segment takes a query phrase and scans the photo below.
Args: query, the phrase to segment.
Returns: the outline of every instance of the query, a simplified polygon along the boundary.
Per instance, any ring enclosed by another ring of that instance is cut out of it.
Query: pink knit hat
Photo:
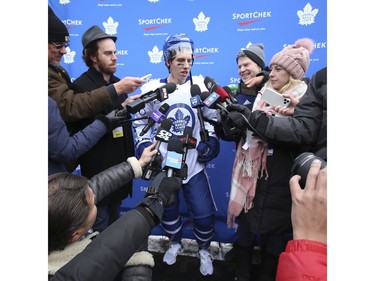
[[[280,66],[286,70],[293,78],[300,80],[303,78],[308,68],[310,61],[309,53],[310,55],[314,48],[314,43],[311,39],[307,38],[303,38],[297,40],[294,45],[288,46],[278,53],[273,56],[271,60],[270,65],[276,64]]]

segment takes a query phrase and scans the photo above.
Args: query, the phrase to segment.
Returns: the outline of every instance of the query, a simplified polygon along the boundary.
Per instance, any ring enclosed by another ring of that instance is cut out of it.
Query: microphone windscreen
[[[199,86],[200,85],[194,84],[191,86],[190,93],[191,91],[191,96],[193,97],[199,95],[200,97],[201,91],[201,90]]]
[[[233,96],[233,94],[231,88],[228,86],[224,86],[223,88],[227,93],[229,96]]]
[[[172,125],[172,123],[170,119],[164,118],[166,119],[163,119],[159,128],[161,128],[167,131],[169,131]]]
[[[159,111],[163,114],[164,114],[168,111],[170,106],[168,105],[170,104],[164,103],[161,107],[160,105]]]
[[[214,79],[208,76],[206,76],[204,80],[204,83],[207,88],[208,89],[210,93],[215,92],[219,86],[215,81]]]
[[[183,152],[183,144],[180,140],[176,138],[173,138],[169,140],[167,148],[168,151],[173,151],[177,153],[182,154]]]
[[[204,100],[209,96],[210,96],[211,93],[207,91],[205,91],[200,94],[202,95],[200,95],[202,100]]]
[[[220,95],[221,101],[222,102],[224,102],[226,98],[227,99],[228,97],[228,99],[230,98],[229,95],[223,88],[220,87],[216,89],[215,92]]]
[[[166,90],[168,94],[174,92],[176,90],[177,86],[175,83],[167,83],[165,86]]]
[[[192,136],[193,132],[193,128],[189,126],[185,126],[183,134],[183,136]]]

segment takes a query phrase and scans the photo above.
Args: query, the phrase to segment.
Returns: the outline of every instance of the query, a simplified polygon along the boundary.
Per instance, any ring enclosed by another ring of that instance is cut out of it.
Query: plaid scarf
[[[266,165],[268,152],[268,143],[262,139],[253,135],[252,131],[248,130],[246,132],[246,139],[242,138],[238,144],[233,167],[232,176],[230,197],[228,206],[227,223],[228,228],[236,228],[235,219],[240,214],[243,209],[246,214],[253,206],[253,200],[256,191],[257,179],[264,177],[267,181],[268,173]],[[269,113],[276,113],[271,106],[269,106],[261,99],[261,95],[264,89],[257,95],[254,105],[253,111],[258,109]],[[307,85],[303,82],[293,89],[287,91],[292,94],[292,95],[300,99],[307,89]],[[277,114],[281,118],[283,116]]]

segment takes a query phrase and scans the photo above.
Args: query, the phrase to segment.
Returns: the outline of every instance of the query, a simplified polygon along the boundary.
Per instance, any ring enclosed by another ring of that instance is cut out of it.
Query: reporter
[[[96,208],[95,203],[120,186],[134,177],[141,177],[141,166],[148,162],[157,151],[151,146],[146,148],[142,156],[144,163],[140,163],[133,157],[124,162],[106,170],[89,180],[84,177],[67,173],[54,174],[49,177],[49,247],[49,276],[53,280],[114,280],[121,272],[124,265],[138,248],[147,240],[152,228],[159,223],[163,213],[163,207],[168,201],[171,195],[177,191],[181,185],[181,179],[175,178],[166,178],[162,180],[157,197],[147,197],[135,208],[129,211],[100,234],[94,233],[86,237],[84,236],[94,223],[96,215]]]
[[[119,97],[133,92],[139,88],[146,80],[136,77],[126,77],[113,84],[103,86],[91,91],[80,91],[72,84],[71,79],[67,71],[60,65],[62,57],[67,53],[67,49],[69,45],[70,38],[68,30],[64,23],[58,18],[49,5],[48,7],[48,95],[56,101],[61,111],[61,116],[65,122],[70,122],[77,121],[110,109],[115,109],[118,104]]]
[[[277,270],[276,281],[282,281],[287,280],[289,281],[306,279],[307,280],[327,280],[327,168],[320,170],[321,164],[320,160],[313,160],[308,174],[305,188],[302,190],[299,184],[300,176],[298,175],[293,176],[290,181],[290,187],[292,198],[292,210],[291,215],[293,230],[293,239],[288,242],[285,252],[281,253]]]
[[[252,122],[253,113],[245,105],[234,104],[227,106],[228,114],[222,118],[223,122],[229,121],[245,132],[246,136],[242,137],[237,148],[233,169],[231,191],[228,207],[227,227],[236,227],[235,221],[237,218],[238,224],[237,235],[241,234],[252,242],[255,236],[261,247],[262,262],[259,267],[259,277],[262,281],[275,280],[279,254],[285,249],[287,242],[292,237],[292,228],[290,215],[291,209],[291,202],[289,184],[290,172],[294,156],[299,154],[299,146],[284,146],[276,141],[272,142],[249,126]],[[310,55],[313,49],[313,41],[308,38],[302,38],[274,55],[270,62],[270,70],[269,79],[259,93],[254,103],[253,109],[265,116],[276,114],[275,107],[268,105],[262,98],[262,94],[266,88],[270,88],[280,93],[291,93],[297,98],[303,96],[308,86],[302,81],[310,63]],[[287,118],[286,116],[276,116],[280,119]],[[260,119],[257,129],[262,124]]]
[[[113,111],[106,115],[99,116],[90,124],[80,130],[73,135],[70,135],[65,123],[61,118],[60,111],[56,102],[52,98],[48,97],[48,175],[54,174],[54,173],[67,171],[65,165],[78,158],[92,147],[114,126],[124,119],[115,116]]]
[[[116,47],[117,37],[106,33],[97,25],[91,25],[82,35],[82,60],[88,68],[73,81],[72,85],[77,92],[82,93],[90,91],[96,91],[104,86],[109,88],[113,85],[117,93],[122,92],[118,90],[117,84],[125,82],[125,86],[133,84],[130,78],[121,78],[116,76],[117,66],[117,49]],[[133,132],[131,122],[123,122],[104,135],[99,142],[95,144],[92,148],[81,156],[78,160],[80,167],[81,175],[90,178],[96,174],[112,166],[122,162],[129,157],[134,156],[134,143]],[[98,211],[96,221],[93,226],[93,230],[101,232],[109,225],[120,217],[121,203],[126,199],[133,196],[133,182],[131,180],[120,189],[103,200],[97,206]],[[125,113],[126,105],[139,98],[141,94],[128,96],[129,90],[124,89],[126,93],[115,98],[113,105],[103,109],[95,108],[100,112],[88,113],[85,117],[68,124],[71,134],[80,130],[97,118],[97,114],[108,114],[114,108],[122,110],[127,120],[132,118],[131,113]]]
[[[246,119],[245,121],[242,116],[236,115],[237,119],[236,124],[242,129],[248,126],[247,121],[259,135],[265,138],[271,143],[276,143],[285,147],[293,145],[301,147],[301,152],[306,151],[310,151],[327,161],[327,70],[327,66],[316,72],[311,79],[306,92],[296,105],[292,116],[287,116],[283,118],[268,115],[261,111],[257,110],[252,112],[242,105],[230,105],[226,108],[234,115],[236,111],[244,115]]]
[[[241,49],[236,56],[236,62],[240,81],[236,87],[238,88],[232,93],[237,100],[237,102],[251,109],[258,92],[262,89],[264,85],[269,79],[269,67],[265,67],[265,55],[263,43],[256,43]],[[235,141],[237,146],[245,131],[243,130],[232,128],[225,126],[225,123],[221,123],[220,114],[218,114],[218,123],[215,127],[215,132],[223,141]]]

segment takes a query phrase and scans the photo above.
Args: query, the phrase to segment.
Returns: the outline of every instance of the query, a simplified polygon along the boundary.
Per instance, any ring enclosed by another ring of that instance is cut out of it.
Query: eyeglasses
[[[60,43],[53,42],[49,42],[51,43],[58,49],[60,49],[64,47],[66,48],[69,47],[69,42],[58,42]]]

